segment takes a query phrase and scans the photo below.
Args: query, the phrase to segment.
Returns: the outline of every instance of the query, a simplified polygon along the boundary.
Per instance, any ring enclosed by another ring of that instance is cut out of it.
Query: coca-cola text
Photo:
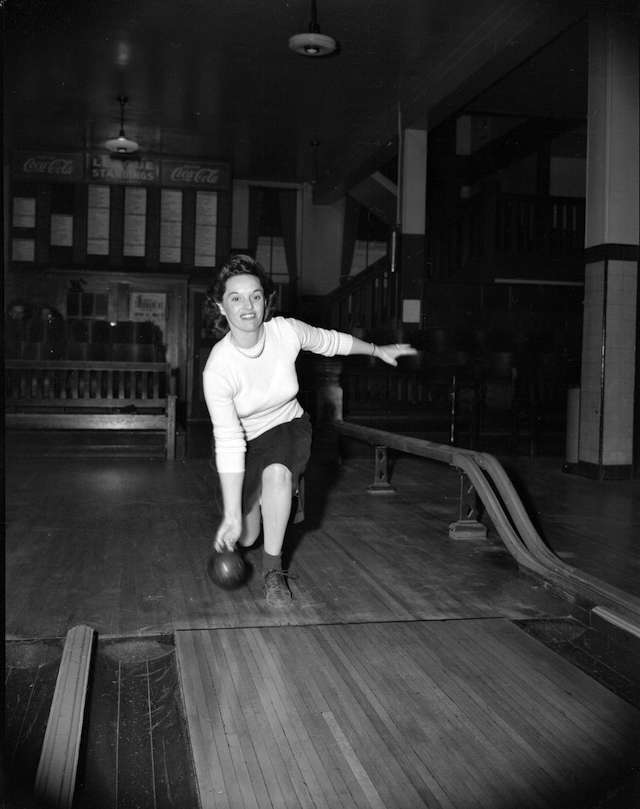
[[[196,165],[183,165],[172,169],[169,176],[172,181],[178,183],[194,183],[201,184],[218,185],[220,180],[220,172],[218,168],[204,167]]]
[[[58,176],[70,176],[74,174],[74,160],[65,158],[49,156],[34,156],[26,159],[23,164],[22,169],[25,174],[46,174]]]

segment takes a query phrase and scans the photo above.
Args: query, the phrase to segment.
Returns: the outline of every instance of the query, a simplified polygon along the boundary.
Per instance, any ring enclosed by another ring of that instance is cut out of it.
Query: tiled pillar
[[[639,205],[640,140],[639,67],[638,27],[623,14],[598,4],[589,20],[589,72],[584,315],[583,332],[578,472],[599,479],[632,476],[634,456],[634,416],[637,411],[636,349],[638,322],[638,263],[640,256]]]
[[[404,129],[402,143],[401,177],[399,185],[401,234],[400,243],[400,261],[402,312],[401,317],[403,328],[420,327],[422,320],[422,305],[425,270],[426,185],[427,165],[427,131],[420,129]]]

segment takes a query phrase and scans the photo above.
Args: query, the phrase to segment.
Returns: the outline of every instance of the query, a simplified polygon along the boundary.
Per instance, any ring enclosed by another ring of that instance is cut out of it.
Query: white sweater
[[[273,427],[287,422],[302,415],[304,411],[296,398],[299,388],[295,365],[299,351],[305,350],[325,356],[349,355],[354,340],[351,335],[331,330],[321,329],[291,318],[276,317],[264,323],[265,335],[264,351],[256,358],[246,357],[232,342],[229,333],[213,347],[203,372],[203,385],[205,398],[214,429],[217,468],[219,472],[243,472],[246,442],[255,438]]]

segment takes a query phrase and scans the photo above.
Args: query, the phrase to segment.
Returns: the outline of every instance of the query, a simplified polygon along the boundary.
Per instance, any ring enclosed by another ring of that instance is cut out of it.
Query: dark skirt
[[[292,496],[298,491],[300,477],[304,472],[310,456],[312,432],[309,417],[306,413],[302,416],[270,429],[256,438],[246,443],[245,472],[243,488],[243,509],[246,514],[255,502],[261,487],[262,473],[265,467],[277,463],[286,466],[292,473]]]

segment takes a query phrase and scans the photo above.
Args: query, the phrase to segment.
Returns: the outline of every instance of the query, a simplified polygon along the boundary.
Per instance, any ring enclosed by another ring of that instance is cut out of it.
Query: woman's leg
[[[264,544],[263,555],[263,569],[266,604],[271,607],[287,607],[291,602],[292,595],[288,585],[286,573],[282,571],[281,554],[286,529],[289,521],[292,501],[292,473],[285,465],[274,463],[263,469],[261,503]]]
[[[281,464],[275,463],[264,468],[262,475],[262,488],[261,501],[262,523],[264,538],[264,550],[273,557],[281,554],[285,533],[289,520],[292,502],[292,473],[287,467]]]
[[[240,546],[247,547],[253,545],[260,533],[261,521],[263,526],[265,551],[271,555],[278,556],[281,552],[287,525],[289,520],[292,501],[292,473],[285,465],[275,463],[265,467],[262,473],[262,490],[257,500],[248,512],[244,515],[242,533],[238,541]]]
[[[246,515],[244,515],[242,533],[237,543],[242,547],[247,548],[254,544],[260,533],[261,517],[259,500],[257,499],[255,503]]]

